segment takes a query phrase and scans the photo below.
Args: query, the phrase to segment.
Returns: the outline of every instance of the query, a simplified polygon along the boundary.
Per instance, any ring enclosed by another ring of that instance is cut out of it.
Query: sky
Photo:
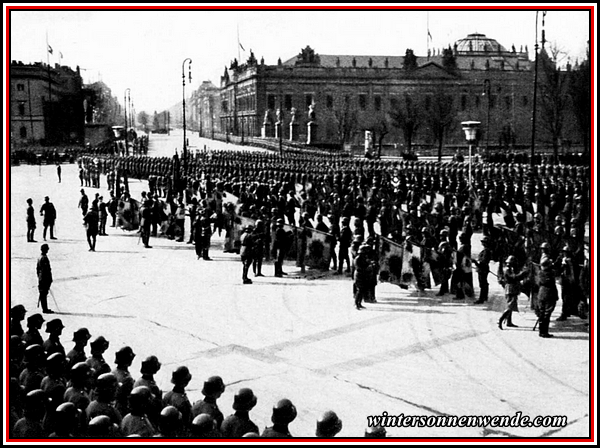
[[[404,55],[407,48],[413,49],[418,57],[427,54],[427,29],[431,35],[430,47],[436,49],[448,46],[471,33],[478,32],[496,40],[506,48],[527,46],[532,57],[535,42],[536,8],[543,9],[542,4],[519,4],[534,8],[529,11],[505,10],[475,11],[476,4],[463,4],[472,10],[430,10],[344,11],[298,10],[303,6],[313,8],[317,5],[295,4],[296,10],[263,10],[243,11],[238,8],[254,6],[250,3],[237,6],[235,10],[170,10],[153,11],[59,10],[78,6],[69,4],[38,4],[55,10],[13,10],[10,15],[10,36],[7,30],[7,14],[4,15],[4,29],[10,40],[10,59],[28,63],[40,61],[80,67],[84,82],[104,81],[121,103],[126,89],[130,89],[132,102],[136,111],[159,112],[182,101],[182,62],[191,57],[192,83],[187,80],[188,69],[186,64],[186,97],[204,81],[209,80],[218,86],[225,68],[235,57],[245,61],[251,49],[259,61],[263,56],[266,64],[276,64],[279,57],[284,61],[298,54],[308,44],[319,54],[372,55]],[[567,4],[562,10],[548,10],[544,25],[547,41],[556,44],[573,61],[584,59],[590,30],[589,12],[564,9],[594,4]],[[426,7],[419,4],[379,4],[387,8]],[[262,4],[272,9],[285,5],[290,8],[292,4]],[[541,36],[542,16],[540,12],[538,24]],[[53,53],[48,55],[46,42],[52,47]],[[363,8],[373,8],[377,4],[363,4]],[[110,4],[114,9],[128,4]],[[4,6],[19,6],[25,4],[11,3]],[[158,9],[158,4],[144,4]],[[188,8],[200,4],[184,4]],[[481,4],[489,7],[501,4]],[[206,8],[207,3],[195,8]]]

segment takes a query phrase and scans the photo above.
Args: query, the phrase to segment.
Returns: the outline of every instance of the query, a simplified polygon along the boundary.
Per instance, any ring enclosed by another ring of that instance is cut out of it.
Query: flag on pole
[[[245,50],[245,49],[240,42],[238,42],[240,47],[244,52]]]
[[[53,50],[51,46],[48,44],[48,53],[53,54]]]
[[[61,60],[63,57],[63,56],[62,52],[59,52],[60,58]]]

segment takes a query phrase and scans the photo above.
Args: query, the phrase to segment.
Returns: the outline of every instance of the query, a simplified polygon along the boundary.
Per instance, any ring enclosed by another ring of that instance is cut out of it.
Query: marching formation
[[[532,308],[540,315],[540,336],[549,338],[546,323],[550,303],[556,295],[542,286],[551,277],[560,281],[563,306],[559,321],[574,315],[586,316],[589,293],[589,253],[584,240],[590,209],[590,167],[578,165],[534,165],[477,162],[472,169],[472,186],[468,182],[468,164],[457,162],[444,163],[355,159],[334,155],[277,154],[253,152],[203,151],[182,160],[177,154],[172,158],[102,156],[82,156],[81,166],[91,165],[107,175],[108,189],[121,191],[119,209],[139,210],[121,219],[129,225],[138,221],[146,248],[149,235],[157,236],[157,229],[173,240],[195,244],[197,259],[208,260],[211,234],[224,232],[224,251],[239,253],[242,260],[242,283],[251,285],[250,266],[256,277],[263,276],[262,261],[274,260],[274,276],[283,277],[285,260],[293,260],[303,274],[307,267],[353,276],[355,307],[361,310],[363,301],[374,302],[376,281],[387,281],[406,287],[411,284],[423,291],[439,284],[439,295],[454,294],[457,301],[474,296],[473,269],[477,270],[480,292],[475,304],[488,301],[489,274],[495,275],[506,293],[507,307],[497,326],[513,327],[512,312],[517,310],[517,297],[522,291],[529,296]],[[148,180],[148,191],[138,203],[130,198],[126,184],[129,177]],[[483,251],[472,255],[472,236],[481,230]],[[490,272],[490,262],[498,262],[498,272]]]

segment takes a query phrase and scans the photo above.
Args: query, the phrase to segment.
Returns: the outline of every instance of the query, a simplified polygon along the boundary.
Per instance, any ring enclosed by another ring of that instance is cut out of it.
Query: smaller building
[[[48,145],[57,144],[82,144],[84,137],[84,114],[82,84],[79,67],[75,71],[66,66],[61,66],[57,64],[53,67],[40,62],[26,65],[22,62],[12,61],[10,68],[10,121],[11,143],[14,147],[26,146],[36,144]]]

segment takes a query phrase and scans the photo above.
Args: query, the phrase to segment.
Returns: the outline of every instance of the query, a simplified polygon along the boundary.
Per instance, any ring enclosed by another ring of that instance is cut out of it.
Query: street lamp
[[[479,128],[481,123],[478,121],[465,121],[461,122],[462,128],[465,133],[466,140],[469,145],[469,165],[468,172],[469,176],[468,178],[470,192],[472,189],[472,174],[471,170],[472,162],[472,147],[477,141],[477,132]]]
[[[128,124],[127,111],[128,99],[130,96],[130,88],[126,88],[124,95],[124,103],[125,125],[125,143],[124,141],[125,147],[125,155],[128,155]]]
[[[484,79],[484,90],[482,94],[483,96],[487,96],[487,105],[486,140],[486,155],[489,156],[489,146],[490,124],[490,120],[491,98],[491,81],[488,79]]]
[[[185,93],[185,66],[186,62],[189,62],[188,66],[189,74],[189,82],[191,83],[192,78],[191,77],[191,65],[192,61],[191,58],[186,58],[182,64],[182,73],[183,95],[183,147],[184,169],[184,173],[188,174],[187,173],[187,151],[186,128],[186,116]]]

